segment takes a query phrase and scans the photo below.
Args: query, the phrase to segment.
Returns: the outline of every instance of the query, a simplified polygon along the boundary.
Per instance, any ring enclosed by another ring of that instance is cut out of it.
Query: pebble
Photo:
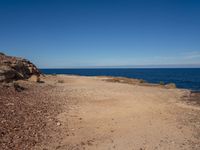
[[[14,106],[14,103],[7,103],[6,106]]]
[[[56,125],[59,126],[62,124],[59,122],[58,121]]]

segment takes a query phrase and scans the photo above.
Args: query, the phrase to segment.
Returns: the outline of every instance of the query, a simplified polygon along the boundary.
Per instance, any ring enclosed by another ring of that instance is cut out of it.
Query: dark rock
[[[7,82],[14,78],[16,75],[16,71],[11,68],[12,67],[6,66],[0,66],[0,82],[5,81]]]
[[[14,88],[17,92],[21,92],[21,91],[25,90],[25,88],[21,86],[17,83],[13,83]]]
[[[9,56],[4,55],[6,54],[0,53],[0,82],[7,82],[15,80],[23,79],[27,79],[33,76],[33,75],[39,77],[41,73],[40,72],[35,65],[28,60],[21,58]]]
[[[5,54],[1,52],[0,51],[0,55],[3,55],[4,57]]]

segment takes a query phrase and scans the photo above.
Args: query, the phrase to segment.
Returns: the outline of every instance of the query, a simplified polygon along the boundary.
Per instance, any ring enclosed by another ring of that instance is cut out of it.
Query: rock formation
[[[29,61],[25,59],[16,57],[8,56],[0,52],[0,82],[8,82],[21,79],[31,79],[29,80],[34,81],[39,82],[40,72],[34,64]]]

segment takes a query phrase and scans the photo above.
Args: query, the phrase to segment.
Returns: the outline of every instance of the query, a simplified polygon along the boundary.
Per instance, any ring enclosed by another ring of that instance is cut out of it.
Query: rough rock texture
[[[27,79],[33,76],[34,74],[34,78],[36,77],[35,81],[39,81],[40,72],[34,64],[27,60],[22,58],[14,57],[10,56],[6,56],[6,55],[0,52],[0,82],[7,82],[20,79]]]
[[[135,79],[123,77],[114,77],[104,76],[100,76],[100,78],[101,78],[105,81],[111,82],[122,83],[130,84],[135,85],[150,86],[154,87],[158,87],[170,89],[174,89],[176,88],[176,84],[172,83],[165,84],[161,82],[160,84],[150,83],[147,82],[147,81],[140,79]]]
[[[176,84],[172,83],[168,83],[170,84],[166,84],[165,87],[170,89],[175,88],[176,88]]]

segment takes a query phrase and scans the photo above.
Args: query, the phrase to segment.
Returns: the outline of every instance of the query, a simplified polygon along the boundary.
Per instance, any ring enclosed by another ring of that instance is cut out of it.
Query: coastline
[[[11,1],[1,0],[0,4],[1,18],[0,31],[0,85],[0,150],[200,150],[200,27],[200,1],[160,0],[108,0],[104,1],[98,0],[70,0],[49,0],[44,1],[24,0]]]
[[[200,149],[199,137],[200,133],[199,126],[200,120],[198,116],[200,115],[200,110],[199,106],[188,100],[191,90],[174,88],[166,88],[162,86],[148,84],[136,79],[119,78],[97,76],[93,77],[84,76],[58,75],[46,75],[41,77],[41,83],[20,80],[15,82],[26,89],[20,92],[15,91],[12,87],[5,87],[0,89],[1,111],[1,140],[0,147],[5,150],[10,149],[21,149],[25,148],[39,150],[50,149],[57,149],[61,150],[77,148],[78,149],[122,149],[170,149],[174,150],[191,149]]]
[[[178,89],[182,90],[187,91],[187,94],[183,95],[182,99],[188,104],[191,104],[196,106],[200,106],[200,91],[193,90],[189,89],[177,88],[175,84],[174,83],[162,84],[150,83],[144,80],[140,79],[136,79],[124,77],[120,77],[106,76],[95,76],[101,78],[106,78],[102,80],[104,80],[109,82],[113,82],[129,84],[136,85],[145,86],[156,87],[168,89]]]
[[[199,79],[200,69],[196,68],[195,69],[183,68],[178,69],[162,68],[156,68],[146,69],[140,68],[142,69],[136,68],[127,68],[122,69],[118,68],[106,69],[102,68],[96,69],[89,69],[83,68],[85,69],[42,69],[41,71],[47,74],[67,74],[74,75],[72,74],[78,75],[76,74],[83,76],[104,76],[123,77],[137,79],[142,79],[150,83],[162,84],[173,83],[179,88],[195,90],[197,91],[200,90],[200,86]]]

